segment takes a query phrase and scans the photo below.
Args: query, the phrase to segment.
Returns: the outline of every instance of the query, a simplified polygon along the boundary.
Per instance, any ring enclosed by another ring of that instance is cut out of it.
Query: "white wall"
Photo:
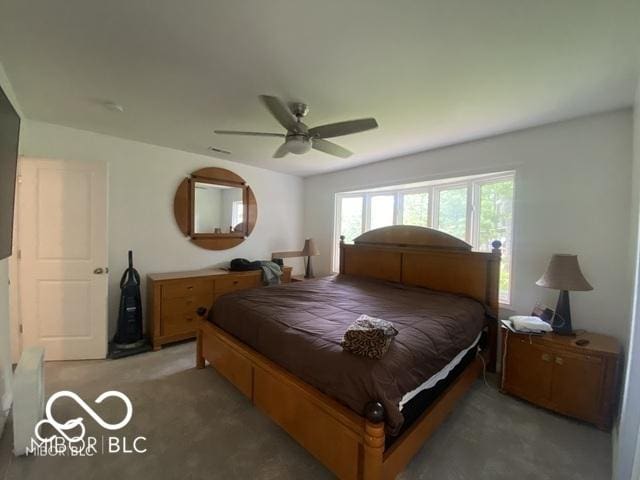
[[[640,444],[638,440],[640,432],[640,378],[638,374],[640,370],[640,248],[638,242],[640,238],[639,232],[640,196],[640,83],[636,92],[633,123],[633,154],[631,215],[630,222],[631,228],[630,263],[634,268],[630,291],[633,298],[633,308],[630,316],[632,324],[629,340],[621,414],[618,426],[618,435],[614,437],[615,443],[614,454],[614,477],[618,480],[627,480],[631,478],[640,478]]]
[[[629,326],[629,214],[631,183],[630,179],[632,150],[631,134],[632,116],[628,109],[539,127],[323,175],[305,178],[305,233],[317,240],[321,255],[315,263],[317,272],[330,271],[335,193],[356,189],[512,169],[516,170],[514,225],[513,307],[517,312],[528,313],[539,299],[555,307],[558,293],[534,286],[554,252],[577,253],[586,278],[595,286],[593,292],[572,292],[572,311],[575,327],[612,334],[622,340],[627,338]]]
[[[133,249],[135,266],[144,278],[149,273],[196,269],[222,264],[236,257],[255,259],[270,259],[270,252],[299,249],[303,243],[302,228],[302,179],[237,163],[55,125],[26,120],[23,126],[20,149],[23,156],[107,162],[109,166],[109,256],[110,280],[109,293],[110,315],[110,335],[115,331],[119,298],[119,280],[127,262],[127,250]],[[173,200],[176,189],[182,179],[193,171],[206,166],[217,166],[231,170],[244,178],[255,192],[258,208],[258,221],[253,233],[244,243],[230,250],[212,251],[202,249],[194,245],[179,232],[173,217]],[[297,270],[302,271],[301,263],[294,263]]]

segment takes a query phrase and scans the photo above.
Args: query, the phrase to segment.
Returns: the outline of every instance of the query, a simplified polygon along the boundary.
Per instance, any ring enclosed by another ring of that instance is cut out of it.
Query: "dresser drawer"
[[[196,312],[201,306],[209,310],[216,299],[225,294],[241,290],[262,286],[262,271],[242,272],[231,272],[218,269],[209,269],[183,272],[150,274],[148,277],[147,288],[146,330],[151,338],[154,350],[158,350],[165,344],[195,337],[198,326],[199,317]],[[285,267],[284,274],[290,277],[291,267]]]
[[[162,286],[162,299],[165,300],[191,296],[210,295],[213,293],[213,281],[209,279],[197,279],[191,279],[172,282],[166,284]]]
[[[213,302],[213,298],[211,294],[204,294],[206,295],[190,296],[181,298],[167,299],[162,302],[161,315],[162,335],[170,335],[195,330],[198,317],[197,312],[198,308],[204,307],[208,310],[211,306]]]
[[[213,294],[206,294],[204,295],[196,295],[179,298],[165,300],[162,304],[162,310],[161,315],[163,320],[169,317],[173,317],[177,315],[196,313],[198,308],[203,307],[209,310],[213,303]]]
[[[261,285],[261,274],[254,275],[231,275],[218,278],[215,281],[215,291],[216,295],[233,291],[257,287]]]
[[[166,336],[191,332],[196,332],[198,316],[195,312],[191,313],[185,313],[163,318],[162,323],[162,335]]]

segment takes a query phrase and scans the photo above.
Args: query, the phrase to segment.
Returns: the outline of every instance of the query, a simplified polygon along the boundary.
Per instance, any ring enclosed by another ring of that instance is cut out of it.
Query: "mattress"
[[[377,401],[384,405],[387,433],[393,435],[400,431],[405,420],[399,406],[404,397],[415,390],[444,369],[477,338],[486,322],[484,305],[470,298],[389,282],[340,275],[321,279],[230,293],[218,298],[208,318],[221,328],[301,379],[362,415],[368,402]],[[385,356],[379,360],[360,357],[344,351],[340,345],[345,330],[361,313],[391,321],[398,332]]]

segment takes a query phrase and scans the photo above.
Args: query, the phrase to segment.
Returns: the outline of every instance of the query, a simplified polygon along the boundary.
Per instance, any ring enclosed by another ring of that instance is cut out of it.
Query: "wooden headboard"
[[[353,244],[346,244],[342,235],[340,242],[340,273],[380,279],[442,291],[470,296],[486,305],[495,317],[498,313],[499,270],[501,254],[499,241],[493,241],[493,252],[473,252],[470,245],[457,238],[437,230],[422,227],[397,225],[377,229],[366,232],[355,239]]]
[[[466,295],[475,299],[487,306],[489,316],[493,317],[488,324],[488,351],[483,352],[487,360],[487,369],[495,372],[496,364],[498,330],[497,325],[499,297],[499,274],[501,254],[501,242],[497,241],[492,242],[493,252],[473,252],[470,245],[460,239],[439,231],[427,228],[414,226],[390,226],[366,232],[355,239],[353,244],[344,244],[344,236],[340,236],[340,273],[379,279],[428,288],[433,290]]]

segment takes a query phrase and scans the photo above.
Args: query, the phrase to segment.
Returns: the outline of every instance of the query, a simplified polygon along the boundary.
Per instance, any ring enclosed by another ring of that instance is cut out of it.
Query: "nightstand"
[[[531,335],[514,333],[502,327],[503,341],[503,357],[501,390],[553,411],[592,423],[602,430],[610,430],[618,401],[619,378],[621,355],[621,347],[616,338],[577,330],[575,337],[561,336],[550,333],[542,335]],[[588,344],[581,346],[575,343],[581,340],[588,340]]]

